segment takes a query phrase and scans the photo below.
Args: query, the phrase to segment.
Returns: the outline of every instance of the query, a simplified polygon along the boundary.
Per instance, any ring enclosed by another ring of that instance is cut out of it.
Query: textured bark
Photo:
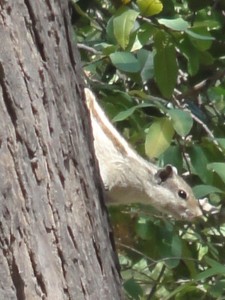
[[[83,101],[83,84],[80,78],[81,72],[78,54],[71,42],[71,37],[67,1],[59,0],[0,0],[0,147],[0,299],[60,299],[95,299],[121,299],[121,285],[116,264],[116,258],[112,245],[106,212],[103,200],[100,178],[92,152],[93,152],[88,114]]]

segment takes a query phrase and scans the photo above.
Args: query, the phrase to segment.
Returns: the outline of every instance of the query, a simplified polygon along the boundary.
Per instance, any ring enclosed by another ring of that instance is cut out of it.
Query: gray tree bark
[[[81,79],[81,68],[78,54],[71,41],[70,22],[68,11],[68,2],[64,0],[0,0],[0,184],[0,299],[60,299],[89,299],[98,300],[121,299],[121,284],[106,211],[104,204],[101,182],[93,153],[92,138],[88,113],[84,104],[83,83]]]

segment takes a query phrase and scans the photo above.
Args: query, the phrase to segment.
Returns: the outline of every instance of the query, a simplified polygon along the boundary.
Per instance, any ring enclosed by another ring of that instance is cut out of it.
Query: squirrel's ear
[[[174,176],[174,174],[177,175],[177,169],[171,165],[167,165],[163,168],[158,170],[156,174],[155,173],[155,178],[159,184],[166,181],[169,178]]]

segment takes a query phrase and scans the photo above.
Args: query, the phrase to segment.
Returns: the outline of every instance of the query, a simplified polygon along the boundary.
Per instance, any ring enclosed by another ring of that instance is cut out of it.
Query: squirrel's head
[[[170,214],[177,219],[192,220],[203,215],[198,201],[193,194],[192,190],[189,186],[177,173],[176,168],[170,165],[166,165],[164,168],[160,169],[155,173],[154,177],[156,185],[164,191],[166,196],[167,193],[168,197],[164,203],[160,201],[160,205],[162,210],[168,214]]]

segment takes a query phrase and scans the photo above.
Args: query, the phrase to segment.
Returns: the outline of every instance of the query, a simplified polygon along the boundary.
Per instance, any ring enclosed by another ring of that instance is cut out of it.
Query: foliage
[[[131,0],[77,1],[71,0],[72,16],[76,41],[79,47],[88,83],[97,95],[108,114],[118,128],[141,154],[155,160],[158,165],[169,163],[175,165],[180,173],[190,174],[187,178],[192,185],[197,197],[208,197],[213,204],[222,206],[220,214],[205,217],[204,223],[186,224],[160,217],[148,207],[136,206],[111,209],[112,220],[114,224],[124,280],[124,286],[130,299],[225,299],[225,272],[223,248],[224,244],[225,225],[223,215],[223,201],[225,194],[225,124],[224,120],[225,110],[225,85],[224,81],[225,53],[224,31],[225,27],[225,2],[209,0],[160,0]]]

